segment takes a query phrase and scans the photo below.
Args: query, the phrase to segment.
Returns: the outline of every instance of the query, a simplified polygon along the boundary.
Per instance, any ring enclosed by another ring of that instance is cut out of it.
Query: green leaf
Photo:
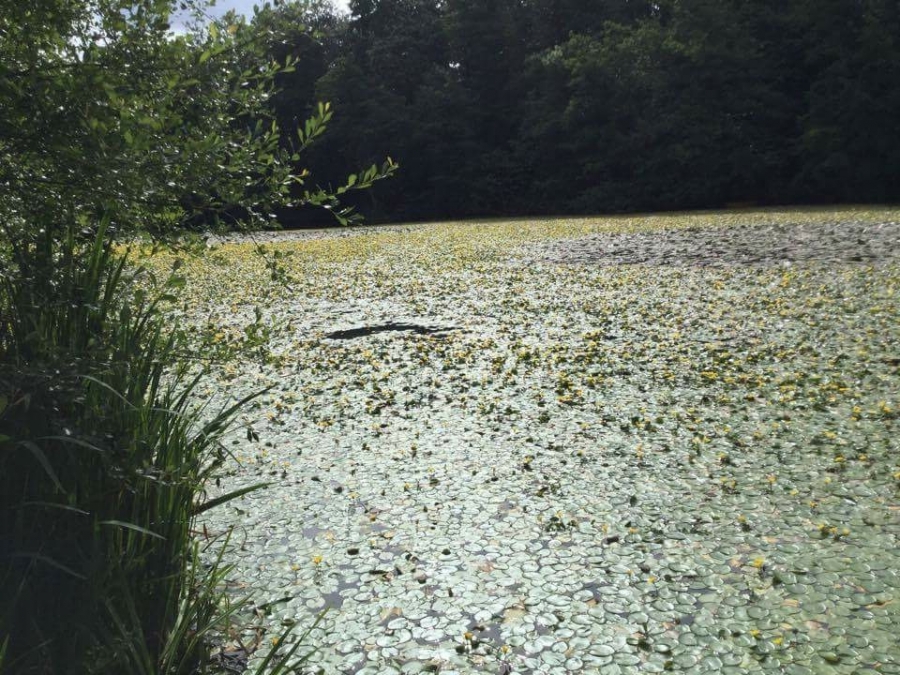
[[[20,504],[21,507],[39,507],[62,510],[78,514],[79,515],[90,515],[89,512],[69,505],[42,501],[27,501]]]
[[[83,439],[71,436],[56,435],[58,436],[44,436],[37,440],[46,441],[53,441],[87,449],[101,454],[105,451],[102,448]]]
[[[179,289],[183,288],[187,285],[187,281],[185,277],[177,275],[172,275],[166,282],[166,287],[170,289]]]
[[[45,453],[35,442],[27,441],[20,441],[19,445],[27,449],[37,460],[56,487],[58,491],[63,492],[63,487]]]
[[[47,556],[39,553],[18,552],[14,552],[8,556],[14,558],[23,558],[38,561],[60,570],[78,579],[85,579],[87,578],[83,575]]]
[[[192,514],[197,515],[205,512],[222,504],[226,503],[256,490],[268,488],[271,483],[261,483],[236,490],[193,507]]]
[[[162,540],[165,540],[165,537],[133,523],[117,520],[107,520],[99,522],[100,525],[104,525],[118,527],[135,531],[148,536]]]

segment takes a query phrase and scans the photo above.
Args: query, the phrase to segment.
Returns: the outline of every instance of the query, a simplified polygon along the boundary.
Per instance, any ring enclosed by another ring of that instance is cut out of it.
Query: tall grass
[[[104,222],[88,235],[72,226],[59,239],[37,237],[26,244],[2,242],[0,277],[0,639],[0,672],[18,675],[53,673],[104,675],[194,674],[207,671],[209,631],[235,613],[237,606],[224,603],[220,584],[229,570],[220,561],[208,569],[200,564],[198,545],[191,537],[191,524],[199,511],[222,502],[199,503],[205,481],[226,456],[219,440],[235,414],[248,399],[220,411],[196,408],[194,394],[200,375],[179,364],[179,333],[169,329],[162,307],[184,282],[174,275],[151,293],[125,255],[115,254]]]

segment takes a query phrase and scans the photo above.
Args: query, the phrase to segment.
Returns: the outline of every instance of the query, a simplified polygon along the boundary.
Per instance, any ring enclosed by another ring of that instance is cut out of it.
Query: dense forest
[[[270,48],[273,57],[297,56],[300,67],[279,79],[282,92],[273,102],[284,127],[309,115],[317,101],[331,101],[336,112],[329,132],[310,157],[319,174],[337,181],[348,166],[394,158],[402,167],[396,178],[359,197],[357,207],[375,220],[433,219],[450,217],[704,208],[749,204],[895,202],[900,198],[900,7],[895,0],[454,0],[352,0],[350,15],[342,15],[326,2],[264,10],[251,21],[256,26],[282,29]],[[284,220],[288,227],[305,221],[295,211]]]

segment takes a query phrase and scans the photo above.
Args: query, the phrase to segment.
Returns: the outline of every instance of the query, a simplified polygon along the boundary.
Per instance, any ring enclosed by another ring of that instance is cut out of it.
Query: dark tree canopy
[[[592,2],[564,0],[354,0],[350,16],[341,17],[322,4],[318,49],[296,44],[316,55],[275,100],[280,119],[304,114],[316,99],[332,101],[336,115],[330,136],[314,151],[316,165],[338,177],[338,167],[391,155],[404,167],[396,179],[363,196],[360,208],[381,220],[720,207],[732,204],[887,202],[900,200],[900,10],[894,0],[689,0],[611,0]]]

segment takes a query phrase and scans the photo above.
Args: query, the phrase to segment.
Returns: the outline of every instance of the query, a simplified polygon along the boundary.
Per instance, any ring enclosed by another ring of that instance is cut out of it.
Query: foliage
[[[2,392],[0,471],[4,541],[9,543],[0,567],[6,589],[0,608],[0,629],[11,638],[9,657],[18,672],[123,672],[153,672],[158,663],[165,672],[187,672],[203,663],[203,644],[173,641],[178,626],[188,619],[196,632],[219,613],[212,588],[191,587],[194,560],[189,527],[197,509],[196,496],[211,471],[224,459],[217,440],[239,405],[212,415],[205,424],[192,408],[191,397],[197,379],[184,368],[165,372],[177,358],[178,338],[167,331],[160,306],[182,281],[173,275],[154,298],[135,285],[137,277],[105,240],[105,222],[92,245],[77,245],[72,231],[49,254],[67,261],[55,269],[55,300],[39,295],[43,290],[6,277],[0,295],[4,316]]]
[[[291,54],[280,64],[263,54],[264,35],[236,22],[210,25],[209,29],[177,35],[170,30],[170,3],[165,0],[45,0],[35,3],[3,2],[0,11],[0,348],[0,635],[2,666],[15,673],[195,673],[207,669],[209,630],[234,612],[234,606],[220,607],[220,583],[228,568],[201,569],[190,529],[197,513],[224,500],[202,503],[202,486],[226,456],[218,440],[247,398],[214,412],[195,403],[195,389],[202,372],[186,364],[180,332],[171,328],[166,310],[185,284],[176,267],[158,281],[130,264],[126,244],[141,232],[164,240],[203,226],[254,228],[272,222],[274,206],[289,203],[328,206],[341,223],[355,218],[337,202],[340,194],[367,187],[396,170],[392,161],[351,176],[333,192],[309,185],[309,172],[298,166],[299,154],[322,135],[333,113],[323,102],[293,134],[290,145],[268,106],[278,80],[295,68]],[[202,16],[203,2],[178,3]]]
[[[897,201],[900,76],[900,12],[896,2],[873,0],[858,2],[789,0],[659,2],[544,0],[480,2],[469,0],[370,0],[351,4],[351,17],[328,25],[321,39],[331,57],[315,75],[318,94],[348,113],[313,155],[329,175],[336,175],[349,157],[377,158],[389,148],[406,170],[364,207],[366,212],[384,220],[703,207],[750,203]]]

